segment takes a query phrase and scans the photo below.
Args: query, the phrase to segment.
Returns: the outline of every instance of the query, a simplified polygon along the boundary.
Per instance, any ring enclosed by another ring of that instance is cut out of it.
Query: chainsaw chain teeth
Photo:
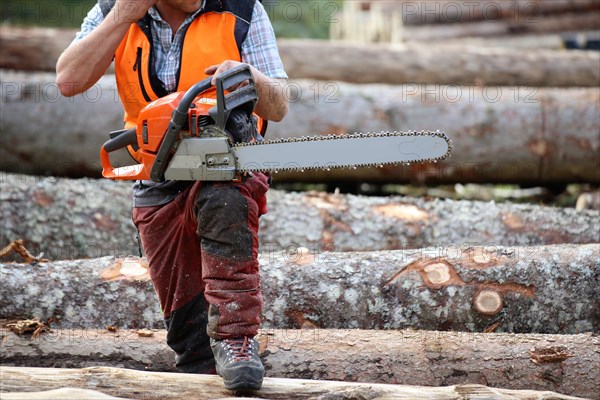
[[[366,164],[350,164],[327,167],[311,167],[299,168],[287,167],[279,168],[275,171],[269,169],[255,170],[250,170],[240,169],[240,173],[255,172],[271,172],[299,171],[322,170],[329,171],[335,169],[354,169],[366,167],[376,167],[381,168],[385,166],[394,166],[403,165],[408,166],[414,163],[431,162],[436,163],[450,157],[453,146],[452,142],[443,131],[397,131],[357,133],[337,135],[327,134],[329,135],[295,137],[289,138],[267,139],[260,142],[240,143],[233,144],[233,148],[251,146],[263,146],[273,144],[290,143],[310,141],[333,140],[340,140],[356,138],[365,138],[393,136],[434,136],[442,138],[448,143],[448,151],[442,156],[434,158],[427,158],[415,160],[409,163],[388,163]]]

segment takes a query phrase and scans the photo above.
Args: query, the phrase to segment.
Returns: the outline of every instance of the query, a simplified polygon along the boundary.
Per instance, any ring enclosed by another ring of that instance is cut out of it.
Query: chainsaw
[[[440,131],[361,133],[268,140],[264,138],[266,123],[262,124],[253,112],[259,97],[249,66],[241,65],[219,75],[216,80],[216,95],[203,97],[212,87],[210,76],[184,92],[177,92],[161,98],[149,104],[140,112],[136,128],[112,132],[108,141],[101,148],[101,160],[104,177],[119,180],[151,180],[157,182],[172,180],[229,181],[240,179],[243,175],[253,172],[324,170],[430,162],[436,162],[447,157],[451,150],[451,141]],[[139,164],[114,168],[111,163],[109,153],[126,147],[134,150]],[[226,89],[240,85],[236,90],[226,94]]]

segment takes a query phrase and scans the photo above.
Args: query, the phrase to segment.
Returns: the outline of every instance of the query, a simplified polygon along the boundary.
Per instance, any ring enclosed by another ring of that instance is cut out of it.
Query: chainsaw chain
[[[267,139],[259,142],[237,143],[232,146],[234,148],[253,146],[261,146],[273,144],[292,143],[311,141],[340,140],[359,138],[388,137],[393,136],[431,136],[443,138],[448,145],[448,149],[446,153],[440,157],[419,159],[409,162],[397,162],[379,163],[373,164],[369,163],[365,164],[349,164],[345,165],[306,167],[302,168],[286,167],[279,168],[272,172],[287,171],[324,170],[329,171],[333,169],[355,169],[361,167],[381,167],[391,165],[395,166],[402,165],[408,166],[414,163],[431,162],[436,163],[449,157],[453,147],[452,140],[450,140],[444,132],[438,131],[405,131],[377,132],[357,133],[337,135],[306,136],[294,138],[289,138]],[[255,172],[267,172],[271,169],[265,169],[263,170],[251,170]],[[250,171],[242,169],[238,172],[245,173]]]

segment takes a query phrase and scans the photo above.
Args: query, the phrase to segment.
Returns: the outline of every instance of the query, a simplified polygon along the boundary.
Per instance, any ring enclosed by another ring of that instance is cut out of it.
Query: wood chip
[[[141,329],[136,331],[137,335],[141,337],[152,337],[154,336],[154,332],[150,330],[146,329]]]
[[[569,354],[565,346],[545,346],[541,345],[530,348],[530,355],[532,362],[537,364],[544,363],[561,362],[574,355]]]
[[[42,262],[48,262],[48,260],[46,259],[35,257],[27,250],[22,239],[18,239],[13,241],[8,245],[3,248],[0,252],[0,257],[4,257],[14,252],[20,255],[24,259],[26,263],[32,264]]]
[[[39,337],[43,332],[51,332],[50,327],[43,322],[37,319],[32,319],[30,320],[21,320],[13,322],[7,323],[6,326],[9,330],[19,335],[27,333],[32,333],[32,338],[35,339]]]
[[[489,326],[484,329],[484,333],[491,333],[495,332],[500,326],[501,324],[500,322],[496,322]]]

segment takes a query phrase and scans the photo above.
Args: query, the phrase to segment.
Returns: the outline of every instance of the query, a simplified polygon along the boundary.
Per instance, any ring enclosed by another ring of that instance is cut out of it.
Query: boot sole
[[[239,379],[234,381],[224,381],[224,385],[226,389],[234,391],[256,391],[261,389],[262,385],[262,380],[259,382],[254,381],[250,381],[243,379]]]
[[[260,390],[262,386],[263,378],[255,379],[248,375],[244,374],[239,376],[234,379],[228,380],[224,379],[224,387],[229,390],[238,391],[251,391]],[[221,375],[219,370],[220,368],[216,366],[217,374]]]

